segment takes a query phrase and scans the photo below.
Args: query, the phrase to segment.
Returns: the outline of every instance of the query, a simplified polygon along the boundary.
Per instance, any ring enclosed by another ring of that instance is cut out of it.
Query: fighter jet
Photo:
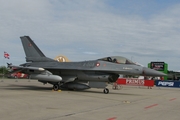
[[[103,93],[108,94],[109,93],[109,89],[105,87],[107,87],[107,83],[111,83],[115,82],[118,78],[119,74],[130,75],[156,76],[165,76],[165,74],[161,72],[138,65],[134,63],[130,60],[124,57],[118,56],[110,56],[94,60],[75,62],[59,62],[53,59],[46,57],[44,54],[31,39],[29,36],[24,36],[20,37],[25,52],[26,58],[26,63],[17,66],[9,64],[9,67],[13,67],[17,69],[16,70],[12,72],[21,72],[27,74],[28,74],[30,79],[35,79],[45,84],[48,83],[53,85],[53,89],[56,91],[65,88],[63,89],[82,90],[92,88],[104,88]]]

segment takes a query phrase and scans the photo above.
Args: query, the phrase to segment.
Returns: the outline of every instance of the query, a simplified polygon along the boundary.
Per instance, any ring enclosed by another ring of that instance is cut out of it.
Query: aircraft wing
[[[44,82],[58,82],[62,81],[62,77],[57,75],[53,75],[52,73],[47,70],[43,69],[45,68],[38,67],[24,66],[20,66],[9,65],[7,66],[11,68],[15,68],[12,72],[8,73],[11,74],[17,72],[21,72],[25,73],[30,74],[30,79],[36,79],[40,80]],[[32,71],[33,71],[33,73],[29,73]]]
[[[11,74],[19,72],[23,72],[27,70],[31,70],[38,71],[40,73],[45,71],[45,69],[44,68],[34,67],[30,67],[26,66],[28,67],[21,66],[17,66],[8,64],[8,68],[9,68],[13,69],[9,72],[7,73],[10,74]]]
[[[32,67],[24,66],[26,67],[22,66],[9,65],[8,67],[14,68],[17,69],[23,69],[21,70],[27,69],[31,70],[44,71],[45,69],[44,68],[36,67]]]

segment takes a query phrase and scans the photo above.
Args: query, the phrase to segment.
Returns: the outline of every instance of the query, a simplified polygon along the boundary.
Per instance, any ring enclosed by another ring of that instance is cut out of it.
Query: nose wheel
[[[102,91],[106,94],[110,93],[109,92],[109,89],[107,88],[106,88]]]

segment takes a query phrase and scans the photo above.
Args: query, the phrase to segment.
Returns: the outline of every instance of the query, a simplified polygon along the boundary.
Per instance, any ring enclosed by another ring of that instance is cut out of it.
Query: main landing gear
[[[61,85],[60,84],[59,82],[58,84],[54,84],[53,87],[53,89],[54,91],[58,91]],[[108,94],[109,93],[109,89],[108,88],[104,88],[103,92],[105,93],[103,94]]]
[[[53,89],[54,91],[58,91],[60,88],[62,84],[63,86],[63,83],[59,82],[53,85]]]
[[[102,91],[106,94],[110,93],[109,92],[109,89],[107,88],[106,88]]]
[[[56,91],[58,91],[60,87],[59,84],[54,84],[53,86],[53,90]]]

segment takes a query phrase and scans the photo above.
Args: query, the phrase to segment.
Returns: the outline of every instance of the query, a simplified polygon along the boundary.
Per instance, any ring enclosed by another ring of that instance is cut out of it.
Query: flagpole
[[[3,79],[2,77],[1,82],[5,82],[3,81],[4,79],[4,56],[3,59],[3,67],[2,65],[3,71]]]
[[[4,55],[3,64],[4,65],[4,61],[5,58],[9,59],[10,58],[8,53],[4,51]],[[3,79],[4,79],[5,71],[5,65],[4,67],[3,65]],[[2,83],[3,81],[3,80],[1,81]]]
[[[4,71],[5,67],[5,65],[3,68],[3,79],[4,81],[4,77],[5,69]],[[4,65],[4,61],[5,61],[3,58],[3,65]]]

